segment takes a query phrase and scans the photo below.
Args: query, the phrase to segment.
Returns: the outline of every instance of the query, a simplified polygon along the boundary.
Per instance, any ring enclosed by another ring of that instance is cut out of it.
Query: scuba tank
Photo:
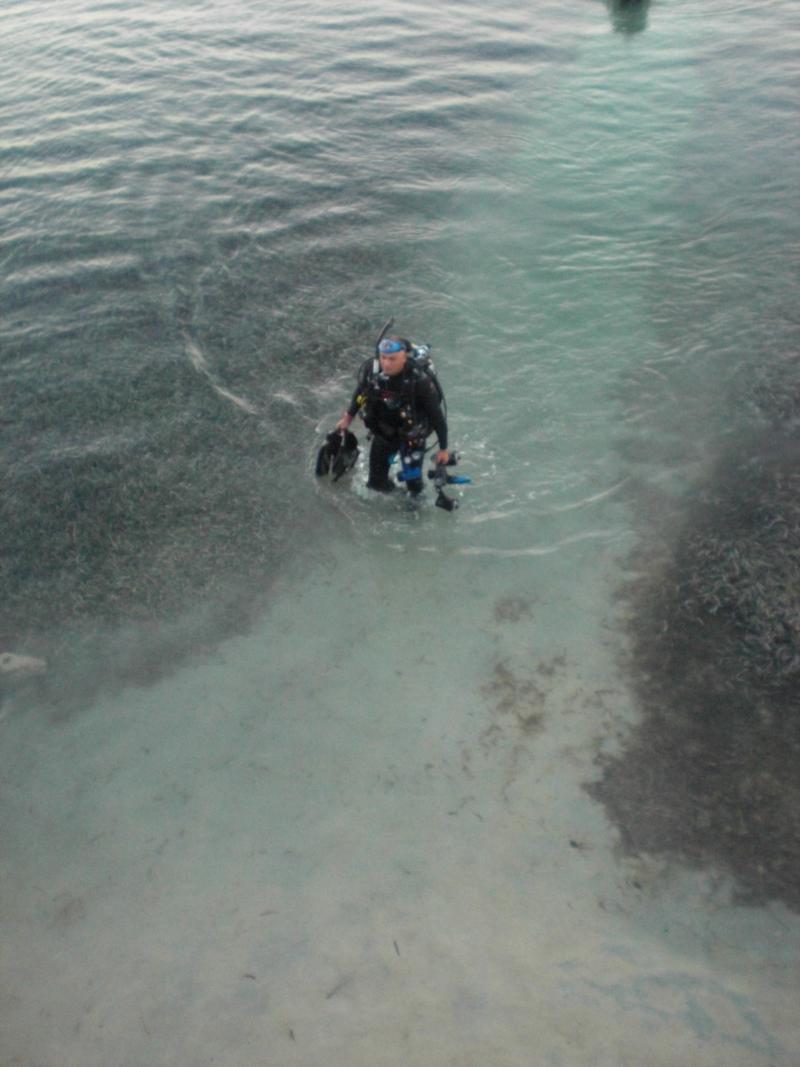
[[[445,418],[447,414],[447,406],[443,390],[436,374],[430,354],[431,346],[427,344],[417,344],[412,342],[412,347],[408,357],[412,365],[422,371],[430,379],[436,390]]]

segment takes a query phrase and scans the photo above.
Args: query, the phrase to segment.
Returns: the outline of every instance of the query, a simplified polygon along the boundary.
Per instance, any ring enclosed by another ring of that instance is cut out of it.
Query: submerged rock
[[[614,29],[618,32],[629,35],[641,32],[647,28],[650,0],[606,0]]]

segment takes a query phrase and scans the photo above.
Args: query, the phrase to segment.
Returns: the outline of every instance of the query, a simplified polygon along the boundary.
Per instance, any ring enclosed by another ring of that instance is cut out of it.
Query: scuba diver
[[[423,489],[422,466],[426,449],[425,442],[432,431],[439,441],[435,457],[437,471],[455,462],[456,456],[448,450],[448,429],[443,393],[430,363],[427,346],[415,345],[403,338],[386,334],[393,320],[389,320],[377,341],[375,355],[364,362],[359,372],[357,385],[348,408],[336,424],[336,430],[345,435],[357,414],[361,414],[372,438],[369,456],[369,473],[367,487],[378,492],[391,492],[397,487],[388,474],[392,461],[399,452],[402,470],[398,477],[414,497]],[[443,496],[439,483],[437,505]]]

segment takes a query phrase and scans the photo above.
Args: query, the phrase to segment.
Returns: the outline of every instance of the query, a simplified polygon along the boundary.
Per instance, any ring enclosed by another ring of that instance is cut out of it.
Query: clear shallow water
[[[795,132],[800,29],[793,6],[655,4],[638,14],[597,4],[539,4],[533,13],[463,2],[434,13],[411,3],[353,6],[200,4],[187,11],[156,4],[7,5],[2,16],[0,186],[2,236],[3,648],[46,657],[46,676],[6,696],[7,932],[17,950],[5,968],[10,1062],[292,1062],[529,1063],[534,1045],[545,1063],[795,1063],[794,995],[796,915],[730,903],[736,864],[718,857],[692,873],[647,841],[647,855],[625,860],[613,851],[617,833],[581,785],[600,776],[596,759],[622,750],[640,711],[618,657],[628,649],[617,592],[633,564],[655,575],[671,530],[679,527],[721,452],[772,423],[765,394],[791,409],[796,317],[798,147]],[[406,333],[433,343],[465,472],[474,476],[457,515],[370,498],[357,480],[335,492],[312,478],[313,451],[348,395],[356,366],[389,313]],[[766,897],[786,901],[777,879]]]

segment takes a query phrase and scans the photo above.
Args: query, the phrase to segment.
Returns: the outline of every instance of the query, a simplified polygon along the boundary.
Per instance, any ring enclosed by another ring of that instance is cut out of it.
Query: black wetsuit
[[[404,447],[415,446],[424,447],[425,437],[432,431],[436,433],[440,449],[446,449],[448,436],[446,419],[436,385],[424,370],[415,366],[411,357],[400,374],[391,376],[375,371],[375,360],[371,358],[362,365],[356,388],[347,411],[352,417],[359,411],[361,396],[366,398],[363,408],[365,425],[373,434],[369,460],[369,488],[381,490],[392,488],[388,475],[392,455]],[[407,485],[412,492],[419,492],[422,488],[421,478]]]

